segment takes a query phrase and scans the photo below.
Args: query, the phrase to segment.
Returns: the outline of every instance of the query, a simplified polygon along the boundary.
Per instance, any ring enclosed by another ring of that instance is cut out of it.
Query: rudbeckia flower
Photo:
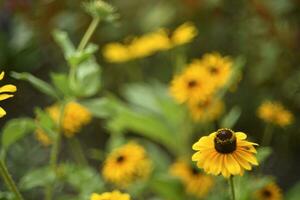
[[[256,191],[255,196],[257,200],[282,200],[282,194],[281,190],[278,185],[274,183],[269,183],[271,184],[268,184],[262,188],[260,190]]]

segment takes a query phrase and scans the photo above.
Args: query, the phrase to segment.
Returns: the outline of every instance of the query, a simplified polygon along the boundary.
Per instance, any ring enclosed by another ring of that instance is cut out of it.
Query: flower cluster
[[[135,181],[140,180],[146,179],[149,175],[152,169],[152,163],[143,147],[133,142],[124,145],[116,149],[110,153],[105,161],[102,171],[103,177],[109,182],[121,187],[125,188]]]
[[[293,121],[294,117],[292,113],[288,110],[284,108],[284,106],[280,103],[279,102],[265,101],[259,107],[257,111],[257,113],[258,117],[265,121],[265,122],[277,125],[283,127],[284,127],[291,124]]]
[[[93,193],[90,198],[90,200],[129,200],[131,199],[129,194],[118,192],[120,191],[114,191],[112,192],[107,192],[100,194]]]
[[[104,48],[103,53],[104,56],[107,61],[116,63],[129,61],[134,59],[146,57],[152,55],[157,52],[167,50],[176,46],[184,44],[190,42],[197,34],[197,30],[193,24],[189,22],[187,22],[178,27],[171,35],[170,38],[167,29],[160,29],[156,31],[149,33],[139,37],[135,37],[129,41],[125,43],[118,43],[116,42],[107,44]]]
[[[198,142],[195,143],[192,148],[197,151],[192,157],[192,160],[197,162],[197,166],[200,168],[203,168],[206,173],[216,175],[222,174],[223,176],[228,178],[232,175],[243,175],[244,170],[251,170],[252,168],[251,164],[254,165],[258,165],[257,158],[253,155],[256,154],[256,149],[253,147],[258,144],[246,141],[247,135],[242,132],[235,132],[229,129],[220,129],[207,136],[201,137]]]
[[[185,187],[186,193],[190,194],[199,198],[204,198],[209,193],[213,186],[214,182],[212,177],[204,174],[200,172],[197,168],[195,168],[189,164],[182,160],[179,160],[172,164],[172,165],[170,169],[171,174],[177,177],[181,180]]]
[[[7,84],[5,85],[0,87],[0,101],[10,98],[14,96],[12,93],[16,92],[17,89],[16,86],[15,86],[11,84]],[[4,116],[5,114],[6,116],[6,111],[1,107],[0,108],[0,118]],[[5,73],[2,71],[0,74],[0,82],[4,77]]]
[[[213,97],[219,89],[225,86],[228,82],[232,74],[232,60],[228,57],[223,57],[218,53],[210,53],[204,55],[202,59],[198,59],[187,65],[187,67],[178,75],[174,77],[171,83],[170,90],[171,94],[175,99],[179,103],[187,103],[192,115],[195,120],[212,120],[219,116],[222,112],[223,108],[221,101],[212,101]]]

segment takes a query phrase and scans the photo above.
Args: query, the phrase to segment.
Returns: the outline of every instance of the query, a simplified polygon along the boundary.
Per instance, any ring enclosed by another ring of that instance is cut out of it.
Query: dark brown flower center
[[[122,163],[125,159],[126,158],[122,155],[119,155],[116,159],[116,160],[118,163]]]
[[[194,175],[198,175],[199,174],[199,170],[194,166],[191,166],[191,170],[190,168],[192,174]]]
[[[219,73],[219,69],[215,66],[210,66],[209,70],[211,74],[218,74]]]
[[[216,136],[214,140],[215,149],[220,153],[226,154],[231,153],[236,150],[236,139],[235,135],[233,131],[229,129],[219,129],[216,134]]]
[[[196,80],[189,80],[188,83],[188,87],[191,88],[195,88],[193,87],[197,86],[197,84],[198,84]]]
[[[271,191],[267,190],[269,189],[265,189],[262,191],[262,195],[266,198],[270,198],[272,195]]]

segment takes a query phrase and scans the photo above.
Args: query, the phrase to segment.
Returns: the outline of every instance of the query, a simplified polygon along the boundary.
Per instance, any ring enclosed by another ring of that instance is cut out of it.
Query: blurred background
[[[242,56],[246,59],[246,65],[243,72],[243,77],[236,92],[225,98],[227,106],[238,105],[242,108],[242,114],[234,130],[242,130],[258,141],[264,131],[264,125],[256,116],[255,111],[261,102],[266,99],[279,100],[295,114],[295,124],[283,129],[279,128],[275,129],[272,145],[274,150],[267,164],[263,170],[265,174],[271,174],[277,176],[279,185],[285,190],[300,180],[300,173],[299,169],[300,161],[300,131],[299,127],[300,103],[300,0],[242,0],[238,1],[204,0],[108,0],[117,10],[120,16],[115,24],[102,22],[92,38],[92,42],[99,45],[99,50],[95,55],[102,68],[104,88],[101,93],[111,93],[121,97],[124,84],[143,81],[149,83],[156,81],[168,84],[172,77],[172,55],[168,60],[163,53],[153,55],[137,62],[140,72],[123,64],[115,64],[106,62],[101,53],[104,45],[115,41],[119,42],[131,37],[144,34],[163,27],[173,30],[181,24],[187,21],[193,22],[198,30],[198,36],[185,49],[186,60],[190,61],[195,58],[199,58],[206,52],[218,51],[223,55],[229,55],[233,57]],[[82,11],[80,0],[2,0],[0,3],[0,68],[8,74],[12,71],[23,72],[29,72],[42,79],[48,81],[50,72],[64,72],[67,68],[63,56],[54,41],[51,33],[56,29],[61,29],[67,31],[73,42],[77,45],[90,22],[90,17]],[[22,116],[34,116],[34,107],[45,107],[53,103],[49,98],[33,89],[28,83],[15,80],[6,75],[6,82],[15,84],[19,89],[14,99],[0,104],[10,112],[0,123],[1,128],[7,120]],[[14,165],[10,165],[12,173],[21,176],[29,168],[33,168],[47,158],[43,156],[48,152],[40,147],[30,148],[34,142],[33,135],[18,144],[9,154]],[[101,120],[95,119],[85,130],[90,137],[79,136],[84,147],[100,147],[104,145],[107,138],[106,130]],[[135,73],[142,73],[142,78],[136,78]]]

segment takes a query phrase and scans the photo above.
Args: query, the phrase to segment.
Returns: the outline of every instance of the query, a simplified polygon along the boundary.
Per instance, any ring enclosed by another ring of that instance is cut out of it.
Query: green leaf
[[[241,114],[241,110],[240,107],[236,106],[234,107],[230,110],[226,116],[224,116],[221,122],[221,127],[231,128],[235,125],[239,118]]]
[[[67,60],[70,64],[72,66],[76,66],[85,61],[92,58],[93,54],[94,53],[98,50],[98,46],[97,46],[93,44],[89,44],[86,48],[80,51],[77,51],[73,53],[73,54],[69,56]]]
[[[53,85],[55,86],[57,90],[61,92],[64,96],[71,96],[73,95],[71,90],[69,86],[69,80],[67,75],[62,73],[51,73],[51,77]]]
[[[272,148],[268,147],[259,147],[257,150],[257,159],[259,163],[261,163],[265,161],[271,154],[272,152]]]
[[[13,72],[12,71],[11,76],[19,80],[23,80],[29,82],[30,84],[41,92],[49,96],[54,98],[55,99],[59,99],[59,96],[57,92],[51,85],[44,81],[34,76],[29,73],[23,72],[25,73],[21,73]]]
[[[82,63],[77,67],[76,67],[74,76],[70,76],[70,87],[75,94],[80,97],[88,97],[96,94],[100,88],[101,86],[101,80],[100,82],[101,74],[100,67],[93,58]]]
[[[93,116],[101,118],[105,118],[110,116],[114,113],[113,110],[111,101],[107,98],[103,97],[104,98],[97,98],[80,101],[80,105],[81,104],[87,108],[89,109],[89,110],[93,115]]]
[[[70,57],[74,54],[75,50],[75,48],[73,44],[69,38],[67,33],[63,31],[57,30],[56,29],[53,33],[54,40],[55,40],[58,45],[59,45],[63,52],[65,59],[68,61]]]
[[[284,199],[287,200],[299,200],[300,198],[300,182],[296,183],[286,194],[286,195]]]
[[[35,130],[35,121],[29,118],[20,118],[18,119],[14,119],[6,123],[3,129],[2,134],[2,147],[6,150],[13,144],[24,137],[26,134],[31,133]]]
[[[39,168],[31,171],[21,178],[19,186],[21,190],[29,190],[36,187],[43,187],[50,184],[54,183],[56,176],[55,172],[48,166],[46,167]]]

